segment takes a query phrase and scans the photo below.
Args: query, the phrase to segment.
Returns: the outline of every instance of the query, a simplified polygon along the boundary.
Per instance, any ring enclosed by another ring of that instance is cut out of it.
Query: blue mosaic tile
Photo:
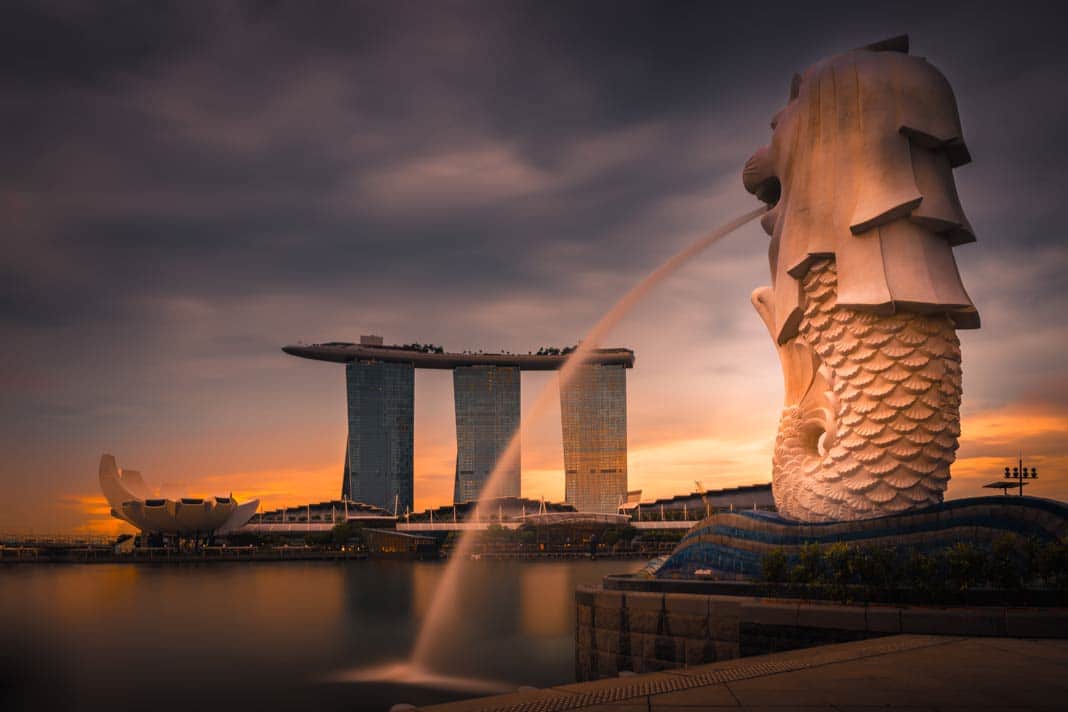
[[[1068,505],[1052,500],[1028,497],[997,496],[954,500],[911,512],[856,522],[800,523],[782,519],[775,512],[753,511],[715,514],[690,530],[656,573],[657,577],[693,576],[697,569],[707,569],[719,573],[752,577],[759,576],[762,554],[746,548],[783,547],[789,556],[806,543],[830,544],[840,542],[925,550],[941,548],[966,538],[987,540],[1004,532],[1044,540],[1055,539],[1068,533]],[[920,541],[903,541],[904,537],[921,536]]]

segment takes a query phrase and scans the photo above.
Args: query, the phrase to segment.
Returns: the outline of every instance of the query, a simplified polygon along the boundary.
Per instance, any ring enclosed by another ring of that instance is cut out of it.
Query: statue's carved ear
[[[909,58],[913,60],[895,63],[895,77],[901,102],[899,114],[899,130],[913,142],[923,147],[943,150],[954,168],[967,164],[971,158],[964,140],[954,93],[948,81],[941,72],[925,61]]]
[[[909,37],[906,33],[897,36],[882,40],[862,47],[857,49],[877,52],[887,51],[908,54],[910,47]]]
[[[975,235],[962,209],[956,189],[950,160],[946,152],[938,148],[932,149],[926,148],[914,141],[911,145],[913,170],[917,186],[923,196],[923,202],[910,214],[910,219],[936,233],[943,234],[952,246],[975,241]]]
[[[856,53],[854,64],[856,73],[859,111],[864,118],[857,126],[860,149],[854,160],[852,177],[857,186],[857,194],[849,225],[853,234],[858,235],[880,225],[905,217],[920,204],[922,197],[915,183],[908,138],[900,133],[898,119],[901,109],[897,88],[895,65],[918,61],[909,57]]]
[[[947,80],[939,71],[923,59],[899,55],[856,53],[854,57],[858,78],[861,110],[866,118],[863,128],[863,161],[858,164],[855,177],[859,190],[849,228],[858,235],[874,227],[907,216],[920,206],[921,199],[931,197],[927,202],[935,202],[935,189],[945,194],[945,205],[929,206],[920,217],[939,221],[938,231],[959,230],[951,239],[958,243],[974,239],[952,192],[952,169],[970,160],[963,138],[955,98]],[[935,151],[946,159],[937,178],[930,176],[924,191],[917,187],[925,166],[914,165],[914,155],[927,156],[926,151]],[[913,152],[912,145],[922,150]]]

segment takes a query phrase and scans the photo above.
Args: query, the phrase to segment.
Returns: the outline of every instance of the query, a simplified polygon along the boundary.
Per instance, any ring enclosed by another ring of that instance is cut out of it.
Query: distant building
[[[367,360],[355,360],[346,364],[348,433],[341,499],[363,502],[399,514],[410,511],[414,504],[413,460],[414,442],[414,368],[412,364]]]
[[[755,509],[774,512],[775,506],[770,483],[758,484],[695,492],[634,504],[628,503],[625,508],[635,521],[653,521],[663,518],[690,519],[700,519],[718,511],[749,510]]]
[[[563,447],[565,472],[565,501],[580,511],[614,513],[627,498],[627,432],[626,371],[624,365],[591,363],[582,366],[571,380],[560,392]]]
[[[146,534],[165,535],[183,538],[199,538],[234,531],[244,525],[255,514],[260,502],[257,498],[241,504],[232,496],[166,498],[153,496],[138,470],[119,469],[113,455],[105,454],[101,458],[98,471],[99,486],[109,505],[111,515],[132,525]]]
[[[481,503],[470,501],[431,508],[401,519],[401,523],[433,523],[477,521],[495,522],[522,519],[541,512],[551,513],[574,512],[574,508],[568,504],[548,502],[527,498],[508,496],[483,500]]]
[[[477,498],[499,458],[507,448],[514,434],[517,438],[520,421],[520,369],[514,366],[475,365],[456,367],[453,371],[457,448],[453,502],[467,502]],[[494,494],[504,497],[519,497],[521,490],[521,456],[517,455],[504,474],[501,485]]]
[[[341,523],[357,521],[368,521],[378,524],[395,521],[397,517],[381,508],[359,502],[340,500],[325,501],[284,507],[257,513],[251,518],[247,526],[253,525],[322,523],[331,526]]]
[[[543,348],[528,354],[451,352],[432,344],[385,345],[381,336],[360,336],[360,343],[342,342],[285,346],[282,351],[298,357],[347,365],[348,433],[341,499],[358,500],[403,515],[413,504],[414,369],[446,369],[454,371],[457,436],[454,501],[475,499],[519,424],[521,370],[550,371],[562,368],[574,348]],[[577,476],[566,478],[579,506],[593,511],[614,512],[626,493],[626,370],[634,366],[634,353],[627,348],[593,349],[576,382],[560,395],[565,408],[564,438],[565,461]],[[519,458],[497,495],[521,495]],[[578,470],[595,468],[594,477],[577,477]]]

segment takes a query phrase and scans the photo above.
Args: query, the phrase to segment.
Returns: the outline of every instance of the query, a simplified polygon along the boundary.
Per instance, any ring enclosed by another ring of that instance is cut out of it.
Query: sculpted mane
[[[772,143],[752,156],[742,175],[746,188],[760,196],[776,183],[782,197],[762,222],[772,238],[770,257],[776,321],[774,331],[779,344],[797,335],[800,312],[800,281],[815,260],[834,255],[838,269],[838,305],[889,315],[899,309],[950,314],[958,328],[979,328],[978,316],[957,271],[951,247],[976,240],[959,202],[951,169],[969,162],[953,92],[943,75],[923,59],[894,51],[859,49],[824,60],[793,79],[789,103],[775,116]]]
[[[964,288],[952,253],[955,246],[976,240],[956,193],[952,169],[970,161],[952,91],[944,76],[923,59],[907,55],[907,38],[896,39],[826,59],[793,78],[788,105],[774,117],[772,143],[756,152],[744,168],[745,188],[773,206],[761,222],[771,238],[769,256],[772,285],[754,291],[753,301],[777,347],[783,367],[786,397],[773,459],[773,490],[779,511],[784,517],[806,521],[849,520],[898,512],[942,501],[957,446],[961,384],[960,351],[955,329],[979,327],[979,316]]]

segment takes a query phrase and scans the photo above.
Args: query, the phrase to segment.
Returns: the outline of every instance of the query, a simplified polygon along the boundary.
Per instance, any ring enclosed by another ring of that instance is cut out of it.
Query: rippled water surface
[[[386,710],[394,703],[428,704],[522,685],[545,686],[574,680],[574,590],[577,585],[595,583],[607,574],[637,570],[642,561],[479,562],[464,581],[460,612],[444,629],[454,653],[435,674],[455,680],[471,679],[471,685],[435,684],[432,676],[422,685],[363,680],[359,670],[388,666],[406,659],[444,568],[439,563],[364,561],[343,563],[293,562],[187,565],[7,565],[0,568],[0,704],[3,709],[123,709],[184,710],[247,709]]]

